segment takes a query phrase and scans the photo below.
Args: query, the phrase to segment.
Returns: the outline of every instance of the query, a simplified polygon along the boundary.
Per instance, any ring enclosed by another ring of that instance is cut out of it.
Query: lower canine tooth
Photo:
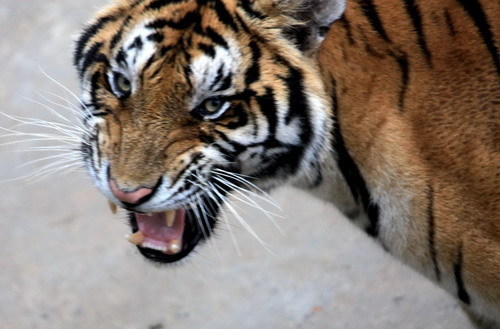
[[[172,240],[168,245],[168,251],[169,251],[174,254],[176,254],[180,252],[181,250],[181,246],[182,244],[180,240]]]
[[[116,214],[117,212],[117,205],[110,201],[108,201],[108,204],[110,209],[112,213],[112,214]]]
[[[144,240],[145,236],[144,235],[142,232],[139,231],[137,232],[127,236],[127,240],[131,243],[135,245],[141,245]]]
[[[174,210],[170,210],[165,212],[166,219],[166,223],[167,227],[172,227],[175,221],[176,211]]]

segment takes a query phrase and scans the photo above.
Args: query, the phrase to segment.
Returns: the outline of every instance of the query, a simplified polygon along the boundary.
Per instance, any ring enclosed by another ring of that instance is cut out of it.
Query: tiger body
[[[75,62],[82,81],[82,100],[88,113],[85,121],[91,133],[85,136],[82,148],[87,166],[98,188],[115,204],[129,210],[133,231],[148,233],[144,212],[163,220],[173,208],[176,217],[166,235],[183,246],[178,249],[151,250],[154,239],[135,243],[146,257],[163,262],[175,261],[187,255],[199,241],[207,238],[216,223],[217,214],[227,192],[250,185],[242,177],[255,177],[251,182],[266,190],[288,182],[333,203],[391,253],[456,296],[484,327],[500,327],[500,57],[497,49],[500,38],[500,3],[496,1],[424,0],[416,1],[378,0],[335,1],[261,0],[248,1],[212,0],[202,1],[124,0],[103,10],[82,34],[75,51]]]
[[[457,1],[420,1],[414,10],[420,10],[422,25],[419,31],[411,19],[400,19],[410,16],[402,1],[379,1],[375,14],[379,15],[383,26],[374,25],[360,3],[349,2],[343,18],[334,25],[319,54],[319,62],[331,95],[336,98],[336,117],[345,146],[365,181],[371,198],[371,207],[379,211],[375,234],[387,250],[441,285],[471,307],[494,315],[500,321],[500,90],[498,50],[489,50],[473,18]],[[493,35],[500,36],[500,23],[496,19],[500,13],[500,2],[491,1],[482,3]]]

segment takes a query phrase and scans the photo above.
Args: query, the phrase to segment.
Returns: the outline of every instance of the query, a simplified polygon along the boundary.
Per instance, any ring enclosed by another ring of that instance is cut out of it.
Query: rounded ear
[[[254,6],[258,6],[266,14],[270,16],[283,15],[291,17],[296,23],[285,29],[285,34],[296,43],[300,49],[306,52],[315,51],[324,38],[329,27],[333,22],[341,17],[344,12],[346,4],[346,0],[247,0]]]

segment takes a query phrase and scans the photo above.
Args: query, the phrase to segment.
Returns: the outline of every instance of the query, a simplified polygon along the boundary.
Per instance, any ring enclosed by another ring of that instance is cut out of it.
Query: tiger
[[[244,191],[266,192],[286,184],[305,190],[335,206],[390,253],[456,297],[478,328],[500,328],[500,1],[491,0],[117,0],[97,13],[79,35],[74,48],[74,62],[81,85],[81,101],[86,131],[82,137],[81,154],[93,182],[110,203],[113,212],[118,207],[127,210],[132,232],[128,238],[144,257],[158,263],[172,263],[181,260],[212,235],[229,194]]]

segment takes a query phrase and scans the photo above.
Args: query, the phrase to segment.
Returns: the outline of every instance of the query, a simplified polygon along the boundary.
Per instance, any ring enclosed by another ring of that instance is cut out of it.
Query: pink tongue
[[[154,240],[158,242],[166,243],[175,240],[180,240],[183,234],[185,225],[185,210],[181,208],[175,211],[175,220],[172,226],[168,227],[166,224],[166,216],[164,212],[158,213],[154,213],[150,216],[142,214],[135,214],[139,230],[149,240]]]

